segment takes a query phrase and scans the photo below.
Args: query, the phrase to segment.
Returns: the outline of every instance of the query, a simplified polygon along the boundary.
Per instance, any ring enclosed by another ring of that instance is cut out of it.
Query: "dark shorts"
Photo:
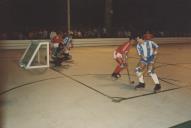
[[[146,60],[145,61],[142,57],[140,61],[140,62],[147,65],[150,64],[154,63],[154,55],[151,56],[146,58],[148,59]]]

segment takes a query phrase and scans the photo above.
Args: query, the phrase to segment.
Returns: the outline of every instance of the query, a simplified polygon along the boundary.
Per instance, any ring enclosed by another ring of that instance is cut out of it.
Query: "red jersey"
[[[116,50],[117,53],[125,54],[125,53],[129,52],[130,48],[131,47],[130,42],[125,42],[125,43],[119,46]]]
[[[63,41],[62,37],[57,35],[58,36],[54,36],[52,39],[52,42],[55,43],[61,43]]]

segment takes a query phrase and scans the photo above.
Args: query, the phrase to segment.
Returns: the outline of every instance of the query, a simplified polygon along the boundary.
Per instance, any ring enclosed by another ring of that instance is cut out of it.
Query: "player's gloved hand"
[[[146,57],[143,55],[140,56],[142,60],[147,61],[147,57]]]
[[[125,63],[123,63],[119,66],[122,68],[126,67],[128,65]]]

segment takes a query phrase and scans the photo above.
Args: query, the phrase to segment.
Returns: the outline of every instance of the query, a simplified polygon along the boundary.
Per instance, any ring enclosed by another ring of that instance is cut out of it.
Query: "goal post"
[[[49,67],[49,42],[41,41],[32,41],[30,45],[27,48],[23,54],[19,62],[20,67],[22,67],[26,69],[42,68],[46,68]]]

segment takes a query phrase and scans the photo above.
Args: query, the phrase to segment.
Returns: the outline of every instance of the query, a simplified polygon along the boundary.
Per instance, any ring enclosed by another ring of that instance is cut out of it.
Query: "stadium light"
[[[71,23],[70,18],[70,0],[67,0],[67,23],[68,33],[70,33],[70,28],[71,30],[70,25],[71,27],[70,21]]]
[[[113,0],[105,0],[105,25],[108,30],[110,30],[112,25],[112,20],[113,10],[112,6]]]

